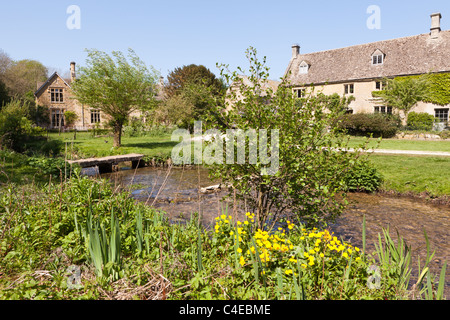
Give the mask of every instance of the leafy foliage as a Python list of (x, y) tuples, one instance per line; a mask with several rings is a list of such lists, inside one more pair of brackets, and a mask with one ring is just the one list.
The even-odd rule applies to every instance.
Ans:
[(421, 113), (411, 112), (408, 114), (407, 121), (407, 125), (409, 129), (414, 130), (424, 130), (431, 131), (433, 127), (434, 120), (435, 120), (434, 116), (427, 113)]
[(340, 117), (337, 125), (340, 130), (344, 131), (350, 135), (359, 136), (368, 136), (388, 138), (394, 137), (397, 131), (398, 131), (399, 123), (398, 119), (394, 115), (374, 114), (355, 113), (357, 114), (347, 114)]
[(418, 78), (406, 77), (391, 79), (385, 79), (386, 87), (384, 90), (371, 92), (373, 96), (381, 98), (385, 104), (402, 111), (406, 116), (408, 113), (418, 102), (427, 100), (428, 94), (428, 79), (425, 75)]
[[(294, 212), (298, 219), (312, 224), (325, 223), (340, 214), (343, 208), (341, 202), (335, 201), (336, 194), (344, 190), (346, 173), (351, 169), (359, 155), (355, 153), (330, 151), (334, 148), (345, 149), (348, 142), (343, 134), (337, 130), (334, 119), (346, 111), (342, 101), (335, 96), (329, 97), (322, 95), (299, 98), (295, 97), (285, 78), (275, 90), (268, 82), (268, 68), (265, 64), (265, 58), (261, 63), (257, 58), (255, 49), (251, 48), (246, 52), (250, 64), (249, 75), (244, 76), (238, 72), (227, 73), (226, 66), (222, 66), (222, 75), (231, 85), (225, 100), (227, 113), (216, 111), (216, 117), (211, 117), (212, 127), (223, 133), (228, 129), (236, 128), (242, 131), (255, 130), (257, 134), (261, 129), (271, 133), (279, 132), (279, 144), (277, 145), (273, 136), (266, 141), (271, 143), (270, 151), (274, 161), (278, 161), (279, 167), (275, 174), (267, 174), (268, 166), (260, 155), (255, 164), (249, 162), (250, 154), (247, 148), (245, 152), (245, 162), (236, 164), (215, 163), (210, 165), (213, 177), (218, 179), (231, 186), (230, 190), (236, 190), (236, 197), (243, 200), (256, 215), (256, 219), (261, 227), (268, 221), (275, 222), (283, 212)], [(234, 139), (232, 146), (236, 151), (239, 143)], [(328, 106), (333, 107), (325, 111)]]
[(79, 102), (101, 110), (112, 119), (110, 123), (114, 130), (114, 147), (120, 146), (121, 142), (122, 127), (126, 123), (131, 112), (140, 108), (150, 108), (154, 103), (153, 99), (156, 91), (155, 86), (158, 77), (156, 71), (152, 68), (148, 69), (142, 60), (130, 48), (128, 54), (129, 62), (121, 52), (113, 51), (111, 56), (103, 52), (96, 50), (87, 50), (88, 54), (87, 67), (80, 67), (78, 80), (72, 85), (73, 94)]

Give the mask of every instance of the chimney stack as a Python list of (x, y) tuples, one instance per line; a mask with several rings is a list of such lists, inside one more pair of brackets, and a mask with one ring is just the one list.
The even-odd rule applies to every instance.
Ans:
[(292, 58), (296, 58), (299, 55), (300, 51), (300, 46), (298, 44), (294, 44), (293, 46), (292, 44)]
[(75, 69), (75, 62), (71, 62), (70, 65), (70, 70), (71, 82), (74, 82), (76, 78)]
[(434, 13), (432, 14), (431, 15), (431, 38), (434, 39), (438, 38), (438, 36), (441, 30), (440, 24), (440, 20), (442, 17), (440, 13)]

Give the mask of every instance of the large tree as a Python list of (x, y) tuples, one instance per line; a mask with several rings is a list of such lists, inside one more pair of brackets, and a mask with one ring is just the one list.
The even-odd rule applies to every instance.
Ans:
[(120, 51), (113, 51), (111, 56), (104, 52), (96, 50), (87, 50), (88, 56), (85, 67), (81, 67), (77, 72), (78, 76), (77, 81), (71, 86), (75, 97), (79, 102), (90, 106), (99, 109), (110, 117), (110, 123), (114, 131), (114, 141), (113, 146), (118, 148), (121, 144), (121, 138), (123, 125), (127, 122), (130, 114), (134, 111), (140, 109), (147, 108), (154, 103), (155, 87), (159, 74), (152, 66), (148, 67), (145, 64), (136, 54), (132, 49), (128, 49), (128, 59)]
[(12, 61), (4, 72), (4, 82), (9, 91), (9, 95), (18, 98), (28, 100), (32, 103), (34, 103), (34, 99), (30, 98), (36, 89), (38, 83), (47, 81), (48, 75), (48, 69), (41, 62), (34, 60), (24, 59), (26, 60)]
[[(361, 154), (335, 150), (347, 150), (349, 141), (335, 125), (335, 119), (345, 112), (347, 101), (334, 96), (314, 95), (298, 98), (292, 92), (291, 84), (284, 77), (277, 89), (272, 88), (269, 84), (268, 67), (257, 58), (256, 49), (250, 47), (246, 54), (249, 61), (249, 73), (244, 81), (243, 75), (238, 72), (229, 73), (226, 66), (222, 66), (222, 73), (235, 90), (228, 90), (226, 98), (229, 104), (228, 112), (216, 112), (217, 118), (212, 118), (207, 133), (213, 137), (210, 142), (206, 142), (205, 150), (214, 150), (214, 156), (208, 156), (208, 152), (203, 152), (203, 160), (210, 168), (210, 174), (229, 187), (230, 195), (242, 200), (248, 210), (255, 213), (255, 218), (261, 227), (268, 223), (272, 225), (287, 212), (302, 221), (312, 224), (326, 223), (331, 221), (343, 211), (344, 203), (340, 197), (345, 198), (345, 180), (348, 173), (360, 160)], [(364, 144), (360, 146), (364, 151)]]
[(428, 88), (429, 84), (427, 75), (417, 77), (408, 77), (389, 79), (384, 79), (385, 87), (382, 91), (373, 91), (372, 96), (380, 98), (387, 105), (397, 109), (403, 112), (405, 118), (411, 109), (420, 101), (426, 100), (428, 95)]
[(225, 90), (224, 83), (219, 79), (209, 69), (202, 65), (191, 64), (186, 66), (176, 68), (168, 74), (167, 80), (168, 79), (167, 83), (165, 87), (165, 92), (169, 98), (174, 95), (179, 94), (189, 85), (201, 85), (212, 88), (212, 94), (219, 94), (224, 93)]

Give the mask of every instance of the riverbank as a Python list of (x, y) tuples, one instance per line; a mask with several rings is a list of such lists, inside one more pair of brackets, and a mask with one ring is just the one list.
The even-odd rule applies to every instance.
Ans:
[[(56, 299), (60, 300), (81, 299), (171, 299), (181, 300), (202, 299), (228, 299), (233, 300), (274, 299), (370, 299), (417, 299), (420, 293), (409, 289), (402, 284), (400, 275), (390, 272), (399, 267), (392, 263), (377, 263), (382, 276), (376, 291), (368, 285), (368, 267), (376, 263), (368, 245), (366, 254), (362, 255), (363, 246), (355, 245), (356, 236), (349, 241), (333, 237), (327, 230), (308, 229), (286, 222), (271, 234), (257, 230), (251, 212), (236, 220), (230, 211), (222, 211), (210, 229), (200, 226), (197, 214), (190, 215), (184, 223), (169, 223), (165, 212), (141, 202), (137, 202), (126, 192), (122, 192), (105, 180), (74, 176), (66, 181), (55, 181), (43, 187), (23, 186), (8, 190), (0, 198), (0, 209), (7, 224), (1, 237), (0, 266), (0, 299)], [(130, 170), (123, 170), (137, 183), (142, 183), (142, 177)], [(374, 226), (371, 221), (367, 226), (368, 241)], [(191, 177), (186, 177), (187, 186), (197, 184)], [(92, 250), (96, 242), (103, 250)], [(355, 223), (360, 229), (361, 223), (358, 215)], [(170, 181), (177, 190), (177, 179)], [(153, 170), (144, 167), (136, 171)], [(111, 255), (99, 256), (110, 251)], [(385, 210), (386, 215), (391, 216), (389, 210)], [(97, 238), (104, 234), (103, 241)], [(181, 175), (182, 170), (174, 170)]]

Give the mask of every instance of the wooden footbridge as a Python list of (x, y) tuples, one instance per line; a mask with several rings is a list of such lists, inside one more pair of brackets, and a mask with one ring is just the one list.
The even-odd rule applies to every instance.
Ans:
[(132, 169), (143, 166), (142, 158), (145, 156), (142, 154), (136, 154), (132, 154), (120, 155), (113, 156), (109, 156), (97, 158), (91, 158), (75, 160), (66, 160), (70, 164), (79, 164), (82, 168), (93, 167), (97, 166), (100, 174), (114, 171), (113, 170), (113, 165), (117, 165), (120, 162), (132, 162)]

